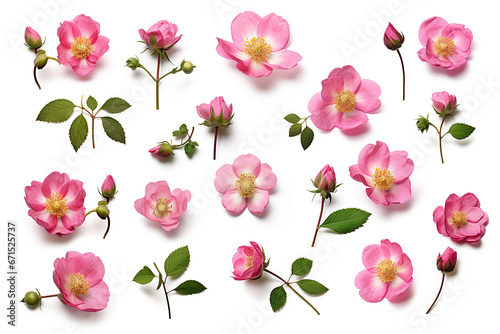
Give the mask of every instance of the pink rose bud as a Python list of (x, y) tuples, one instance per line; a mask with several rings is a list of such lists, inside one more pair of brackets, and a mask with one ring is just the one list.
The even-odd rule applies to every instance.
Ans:
[(216, 97), (208, 104), (204, 103), (196, 107), (198, 115), (206, 121), (203, 124), (208, 126), (212, 126), (216, 125), (222, 127), (226, 127), (230, 124), (229, 122), (233, 116), (233, 107), (231, 103), (228, 107), (223, 97)]
[(452, 249), (453, 248), (448, 247), (443, 253), (443, 255), (439, 254), (436, 263), (438, 271), (439, 270), (443, 272), (451, 272), (454, 270), (457, 260), (457, 252)]
[(171, 145), (167, 143), (161, 143), (161, 144), (154, 147), (149, 150), (150, 153), (155, 157), (159, 159), (164, 159), (169, 157), (173, 154), (173, 150)]
[(437, 114), (441, 116), (448, 115), (452, 113), (456, 110), (457, 106), (457, 101), (455, 95), (451, 95), (445, 91), (437, 92), (432, 94), (433, 107)]
[(404, 35), (396, 30), (390, 22), (384, 34), (384, 43), (387, 48), (391, 50), (395, 50), (402, 46), (404, 42)]
[(149, 28), (146, 33), (143, 29), (139, 29), (139, 35), (146, 45), (150, 48), (162, 50), (168, 50), (179, 41), (182, 35), (176, 37), (178, 26), (165, 20), (161, 20)]
[(263, 272), (265, 259), (261, 248), (258, 244), (254, 242), (250, 242), (251, 246), (242, 246), (238, 247), (237, 253), (233, 256), (232, 260), (234, 269), (233, 274), (233, 278), (236, 280), (242, 280), (257, 279), (261, 277)]
[(322, 190), (326, 192), (332, 192), (335, 190), (336, 186), (336, 176), (334, 170), (331, 166), (327, 165), (324, 166), (322, 170), (318, 173), (315, 179), (315, 186), (320, 190)]
[(104, 181), (101, 187), (101, 195), (106, 198), (110, 198), (114, 196), (116, 193), (116, 185), (114, 180), (112, 176), (108, 175)]
[(26, 27), (24, 36), (26, 45), (30, 48), (35, 49), (40, 48), (43, 44), (42, 38), (40, 36), (35, 30), (30, 27)]

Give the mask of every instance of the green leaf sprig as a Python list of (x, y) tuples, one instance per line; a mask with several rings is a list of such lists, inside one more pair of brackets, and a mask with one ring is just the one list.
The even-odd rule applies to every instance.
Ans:
[(97, 110), (98, 102), (90, 95), (86, 102), (85, 108), (82, 95), (80, 107), (66, 99), (58, 99), (50, 102), (44, 106), (38, 115), (36, 120), (51, 123), (61, 123), (67, 121), (71, 116), (76, 108), (80, 108), (80, 113), (73, 121), (69, 130), (69, 136), (71, 144), (76, 152), (86, 140), (89, 130), (88, 124), (84, 114), (88, 114), (91, 118), (91, 135), (93, 148), (95, 148), (94, 130), (95, 126), (95, 119), (100, 119), (105, 133), (112, 140), (125, 144), (125, 133), (123, 128), (117, 120), (108, 116), (98, 116), (99, 112), (103, 110), (110, 114), (117, 114), (122, 112), (132, 106), (126, 101), (117, 97), (110, 98)]
[(307, 126), (307, 119), (310, 117), (301, 118), (297, 115), (292, 113), (285, 116), (284, 119), (288, 122), (292, 124), (289, 130), (289, 137), (292, 137), (300, 135), (300, 139), (302, 147), (305, 150), (310, 146), (314, 139), (314, 133), (312, 129)]
[(160, 270), (154, 261), (153, 263), (159, 275), (157, 276), (149, 267), (145, 266), (137, 273), (133, 279), (133, 281), (142, 285), (152, 282), (155, 277), (158, 277), (158, 283), (156, 290), (159, 290), (163, 286), (167, 304), (169, 319), (171, 319), (171, 311), (170, 307), (169, 294), (174, 291), (181, 295), (191, 295), (200, 293), (206, 290), (205, 286), (199, 282), (194, 280), (189, 280), (185, 281), (172, 290), (167, 291), (166, 285), (168, 277), (175, 279), (185, 272), (189, 265), (190, 261), (190, 255), (188, 245), (174, 250), (167, 258), (164, 263), (164, 275)]
[(180, 144), (173, 144), (171, 140), (170, 142), (167, 141), (157, 142), (160, 147), (158, 151), (154, 155), (158, 158), (165, 159), (175, 155), (174, 150), (183, 149), (186, 155), (190, 156), (194, 153), (195, 149), (199, 146), (197, 142), (192, 140), (192, 137), (194, 132), (194, 128), (193, 126), (190, 134), (186, 124), (182, 124), (178, 130), (173, 130), (172, 134), (176, 139), (180, 140)]

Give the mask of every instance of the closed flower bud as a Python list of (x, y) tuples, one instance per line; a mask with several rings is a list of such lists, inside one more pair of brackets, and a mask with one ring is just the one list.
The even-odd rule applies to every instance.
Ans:
[(109, 215), (109, 210), (106, 205), (102, 204), (99, 204), (96, 210), (97, 215), (102, 219), (106, 219)]
[(149, 152), (155, 157), (159, 159), (164, 159), (169, 157), (173, 155), (173, 151), (172, 146), (168, 143), (161, 143), (161, 144), (150, 149)]
[(48, 56), (44, 53), (46, 52), (39, 52), (43, 50), (39, 50), (36, 56), (34, 62), (36, 68), (41, 69), (46, 65), (48, 61)]
[(436, 263), (437, 269), (443, 272), (451, 272), (454, 270), (457, 260), (457, 252), (452, 249), (453, 248), (448, 247), (443, 253), (443, 255), (439, 254)]
[(390, 22), (384, 34), (384, 43), (387, 48), (391, 50), (395, 50), (402, 46), (404, 42), (404, 35), (396, 30)]
[(116, 185), (114, 180), (112, 176), (108, 175), (104, 181), (101, 187), (101, 195), (106, 198), (110, 198), (112, 197), (117, 193), (116, 189)]
[(328, 193), (334, 192), (336, 188), (336, 177), (334, 169), (330, 166), (329, 165), (325, 165), (325, 166), (317, 175), (314, 182), (316, 188), (325, 192)]
[(457, 106), (457, 100), (455, 95), (451, 95), (445, 91), (437, 92), (432, 94), (433, 107), (437, 114), (441, 117), (451, 114), (456, 110)]
[(40, 297), (38, 293), (34, 291), (30, 291), (26, 293), (24, 298), (20, 301), (23, 302), (29, 307), (32, 308), (36, 307), (39, 303), (40, 299), (39, 297)]
[(43, 44), (42, 38), (40, 36), (35, 30), (30, 27), (26, 27), (24, 37), (26, 45), (30, 48), (35, 49), (40, 48)]
[(132, 57), (126, 60), (126, 66), (135, 71), (139, 66), (140, 64), (139, 59), (136, 57)]
[(196, 66), (194, 66), (192, 62), (188, 61), (182, 61), (181, 65), (180, 66), (182, 70), (185, 74), (189, 74), (193, 72), (193, 71)]
[(416, 124), (419, 131), (420, 131), (423, 133), (425, 131), (427, 132), (429, 128), (430, 124), (429, 120), (428, 119), (428, 115), (426, 119), (426, 117), (420, 116), (417, 120)]

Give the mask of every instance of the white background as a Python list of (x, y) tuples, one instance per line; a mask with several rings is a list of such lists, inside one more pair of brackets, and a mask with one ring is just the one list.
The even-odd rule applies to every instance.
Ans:
[[(0, 127), (2, 252), (6, 252), (6, 222), (13, 219), (18, 225), (18, 298), (37, 287), (43, 294), (58, 293), (52, 279), (53, 261), (68, 251), (93, 252), (103, 260), (112, 297), (105, 311), (88, 314), (64, 305), (54, 298), (45, 300), (42, 312), (19, 305), (16, 329), (6, 325), (7, 281), (1, 280), (2, 326), (10, 333), (93, 333), (114, 331), (192, 333), (364, 332), (387, 333), (490, 332), (497, 316), (498, 244), (496, 178), (499, 76), (498, 62), (499, 48), (496, 27), (499, 10), (487, 1), (336, 1), (307, 1), (294, 6), (291, 1), (210, 0), (206, 1), (84, 1), (43, 0), (14, 2), (1, 12), (2, 48)], [(382, 107), (361, 131), (322, 133), (315, 128), (316, 139), (307, 151), (301, 149), (298, 138), (288, 138), (288, 126), (282, 117), (291, 112), (307, 117), (307, 103), (333, 68), (352, 64), (363, 78), (375, 80), (382, 88)], [(86, 209), (92, 209), (100, 199), (96, 189), (108, 174), (114, 175), (119, 192), (110, 204), (112, 225), (106, 241), (102, 239), (106, 223), (92, 214), (73, 234), (63, 237), (51, 236), (28, 216), (23, 189), (34, 180), (41, 181), (54, 170), (68, 173), (70, 177), (84, 181)], [(246, 9), (264, 16), (274, 11), (290, 23), (291, 38), (287, 48), (300, 53), (303, 59), (296, 68), (259, 79), (247, 77), (215, 52), (218, 37), (231, 41), (230, 24), (235, 16)], [(33, 53), (23, 46), (23, 30), (29, 24), (47, 38), (44, 48), (49, 56), (57, 56), (57, 26), (83, 12), (101, 24), (101, 34), (110, 38), (110, 50), (99, 60), (97, 68), (89, 77), (79, 78), (70, 69), (51, 62), (37, 74), (43, 90), (39, 91), (32, 79)], [(76, 102), (90, 94), (101, 104), (109, 97), (119, 96), (132, 103), (132, 108), (116, 116), (127, 132), (126, 146), (107, 139), (100, 126), (96, 127), (97, 147), (93, 150), (89, 139), (75, 155), (68, 139), (69, 122), (55, 125), (34, 121), (43, 105), (55, 99), (66, 98)], [(288, 302), (280, 312), (273, 314), (267, 301), (270, 291), (281, 283), (271, 277), (249, 282), (233, 281), (231, 259), (237, 247), (253, 240), (261, 244), (272, 259), (269, 269), (287, 278), (292, 261), (305, 256), (314, 261), (311, 277), (331, 288), (324, 296), (308, 298), (321, 313), (320, 317), (288, 289)], [(406, 150), (415, 163), (411, 200), (403, 205), (377, 206), (366, 197), (364, 186), (350, 178), (348, 170), (364, 146), (381, 139), (393, 150)], [(279, 183), (271, 193), (269, 206), (260, 217), (246, 211), (236, 218), (225, 211), (212, 184), (217, 168), (244, 153), (253, 153), (273, 168)], [(359, 297), (353, 278), (364, 268), (360, 259), (364, 247), (385, 238), (399, 243), (414, 263), (414, 284), (397, 302), (368, 303)], [(465, 67), (452, 73), (419, 61), (418, 29), (423, 20), (438, 15), (453, 23), (464, 23), (474, 34), (472, 53)], [(147, 29), (161, 18), (177, 24), (183, 36), (170, 55), (175, 65), (188, 58), (198, 67), (190, 76), (180, 73), (161, 82), (160, 111), (155, 110), (154, 84), (144, 72), (133, 72), (123, 66), (127, 58), (138, 54), (143, 64), (154, 72), (156, 60), (142, 50), (137, 29)], [(451, 193), (462, 194), (474, 192), (491, 219), (480, 246), (460, 245), (438, 234), (431, 214)], [(373, 213), (364, 227), (349, 235), (337, 235), (321, 229), (315, 249), (310, 246), (320, 207), (320, 197), (311, 201), (310, 180), (327, 162), (335, 168), (340, 187), (324, 216), (344, 207), (358, 207)], [(176, 282), (168, 282), (170, 289), (186, 279), (196, 279), (208, 287), (205, 293), (193, 296), (170, 295), (173, 319), (168, 321), (164, 295), (153, 283), (143, 287), (131, 281), (138, 269), (155, 262), (161, 267), (170, 251), (189, 244), (192, 265)], [(169, 232), (135, 212), (133, 202), (143, 196), (146, 183), (165, 179), (172, 188), (189, 189), (194, 196), (177, 229)], [(445, 165), (440, 164), (436, 132), (422, 134), (414, 127), (417, 116), (430, 114), (431, 121), (439, 122), (430, 105), (431, 93), (444, 90), (456, 95), (461, 107), (454, 120), (471, 124), (477, 128), (470, 138), (460, 143), (447, 136), (444, 142)], [(220, 135), (217, 161), (212, 160), (213, 132), (201, 126), (195, 107), (221, 95), (234, 106), (234, 124)], [(196, 127), (194, 138), (201, 146), (190, 160), (180, 151), (172, 162), (158, 162), (146, 151), (159, 141), (171, 139), (171, 133), (182, 123)], [(381, 38), (389, 20), (407, 36), (402, 51), (407, 73), (407, 101), (401, 101), (401, 69), (397, 54), (386, 49)], [(435, 268), (436, 256), (450, 245), (459, 252), (456, 272), (447, 278), (442, 296), (431, 315), (424, 314), (438, 291), (441, 275)], [(172, 66), (165, 62), (161, 72), (169, 71)], [(7, 273), (5, 254), (1, 266)]]

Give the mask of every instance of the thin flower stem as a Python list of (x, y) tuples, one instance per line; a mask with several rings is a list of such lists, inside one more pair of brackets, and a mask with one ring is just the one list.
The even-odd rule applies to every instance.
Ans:
[(441, 160), (444, 165), (444, 161), (442, 147), (442, 138), (445, 137), (441, 135), (443, 126), (446, 118), (446, 116), (445, 114), (442, 121), (438, 132), (439, 134), (439, 145)]
[(155, 81), (156, 81), (156, 80), (152, 74), (141, 64), (139, 64), (138, 67), (142, 69)]
[(216, 160), (216, 153), (217, 139), (219, 127), (217, 126), (215, 126), (215, 130), (214, 143), (213, 156), (213, 160)]
[(445, 272), (442, 272), (442, 279), (440, 288), (438, 293), (435, 299), (430, 307), (427, 311), (426, 314), (428, 314), (431, 310), (437, 301), (437, 299), (438, 299), (443, 287), (445, 278)]
[(319, 311), (308, 301), (297, 291), (292, 287), (288, 281), (286, 281), (282, 278), (276, 274), (272, 272), (267, 269), (262, 270), (274, 276), (279, 279), (293, 291), (304, 301), (319, 315), (320, 315)]
[(311, 247), (314, 247), (316, 238), (318, 233), (321, 220), (323, 212), (325, 200), (326, 199), (322, 197), (321, 208), (319, 217), (317, 225), (314, 236)]
[(41, 87), (37, 79), (36, 72), (37, 68), (35, 65), (33, 72), (35, 82), (40, 90), (41, 90)]
[(396, 49), (397, 52), (401, 62), (403, 78), (403, 102), (405, 99), (405, 72), (403, 60), (401, 55), (399, 49)]
[(92, 141), (93, 148), (95, 149), (95, 145), (94, 130), (95, 116), (93, 115), (91, 115), (91, 121)]
[[(168, 293), (166, 289), (166, 281), (167, 277), (165, 277), (165, 278), (162, 282), (163, 287), (165, 294), (167, 304), (169, 319), (171, 319), (171, 314), (170, 305), (168, 297)], [(161, 273), (158, 267), (154, 261), (153, 263), (159, 274), (160, 276), (161, 274)]]
[(103, 237), (103, 239), (105, 239), (109, 231), (110, 227), (110, 219), (108, 215), (107, 219), (108, 225), (107, 223), (107, 228)]
[(161, 57), (160, 53), (158, 53), (157, 74), (156, 77), (156, 110), (159, 110), (159, 83), (160, 79), (159, 74), (160, 69)]
[(52, 294), (54, 295), (39, 296), (39, 299), (47, 298), (56, 297), (60, 294)]
[(166, 77), (168, 75), (173, 74), (177, 74), (175, 73), (182, 71), (180, 70), (176, 67), (169, 72), (165, 74), (161, 77), (160, 76), (159, 81)]
[(90, 213), (95, 212), (96, 212), (97, 208), (94, 209), (89, 211), (85, 214), (84, 218), (86, 218)]

